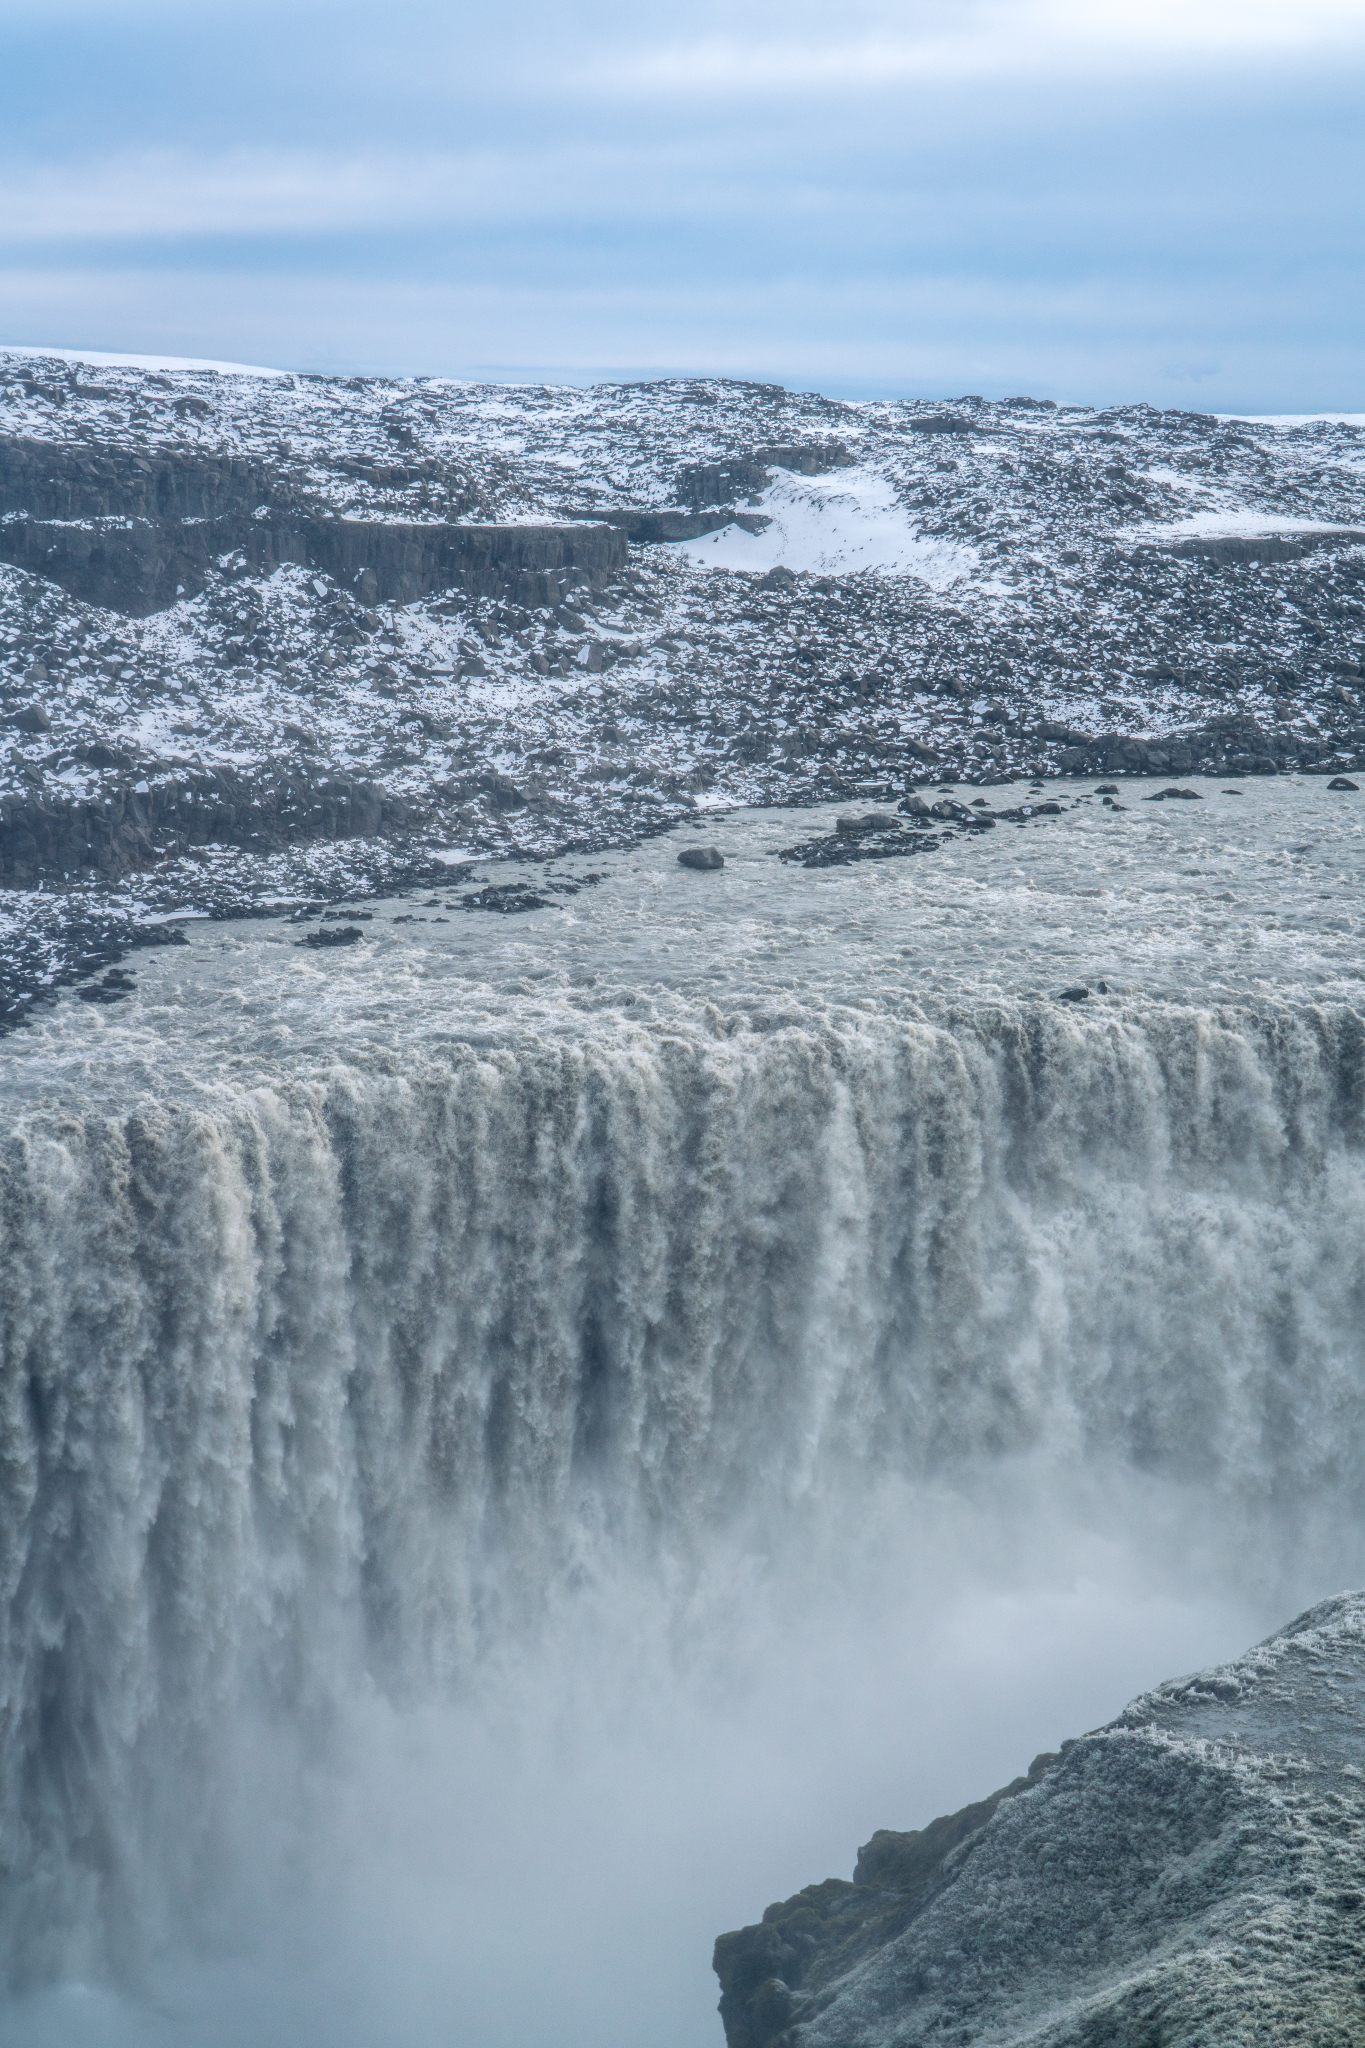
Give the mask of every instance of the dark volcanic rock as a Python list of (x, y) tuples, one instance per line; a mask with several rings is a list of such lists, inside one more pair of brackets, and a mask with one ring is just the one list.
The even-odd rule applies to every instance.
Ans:
[(521, 914), (549, 906), (551, 898), (523, 884), (491, 884), (481, 889), (465, 893), (459, 900), (459, 907), (469, 911), (482, 910), (505, 914)]
[(1114, 1723), (1035, 1761), (1026, 1778), (916, 1833), (880, 1833), (860, 1852), (852, 1883), (831, 1879), (767, 1909), (760, 1924), (719, 1937), (715, 1954), (727, 2048), (963, 2048), (989, 2041), (1052, 2048), (1233, 2048), (1259, 2041), (1282, 2048), (1360, 2048), (1365, 2019), (1365, 1593), (1327, 1601), (1236, 1662), (1163, 1686), (1134, 1702)]
[(1207, 561), (1222, 565), (1254, 565), (1296, 561), (1318, 547), (1365, 541), (1365, 533), (1341, 529), (1326, 532), (1291, 535), (1235, 536), (1200, 536), (1177, 542), (1168, 551), (1178, 558)]
[(569, 584), (596, 585), (624, 566), (627, 542), (614, 526), (420, 523), (338, 518), (310, 505), (307, 492), (286, 473), (238, 460), (113, 446), (84, 450), (18, 440), (0, 442), (0, 559), (55, 582), (82, 600), (144, 616), (203, 589), (215, 562), (233, 554), (263, 576), (285, 562), (315, 568), (349, 585), (367, 576), (369, 601), (406, 603), (430, 593), (457, 590), (471, 596), (508, 596), (523, 604), (554, 604)]
[(135, 986), (134, 978), (124, 971), (114, 968), (109, 971), (99, 983), (79, 988), (76, 992), (79, 999), (94, 1004), (106, 1005), (122, 1000), (131, 994)]
[(296, 944), (315, 949), (329, 949), (349, 946), (363, 939), (364, 935), (357, 925), (332, 925), (309, 933)]
[[(320, 783), (304, 771), (248, 778), (225, 766), (142, 787), (115, 786), (90, 799), (64, 802), (51, 795), (0, 799), (0, 886), (32, 887), (45, 876), (94, 874), (108, 881), (180, 853), (214, 844), (236, 846), (258, 853), (319, 837), (342, 839), (412, 826), (412, 808), (367, 783), (332, 777)], [(88, 754), (101, 766), (99, 751), (92, 747)]]
[(1063, 773), (1142, 775), (1198, 771), (1243, 774), (1272, 774), (1310, 748), (1282, 733), (1269, 734), (1251, 717), (1230, 713), (1191, 731), (1156, 740), (1110, 732), (1087, 737), (1074, 735), (1057, 757)]
[(959, 416), (941, 413), (936, 413), (911, 419), (908, 423), (910, 430), (917, 433), (962, 436), (970, 435), (975, 431), (971, 422)]
[(698, 538), (732, 524), (739, 524), (752, 532), (760, 531), (772, 522), (765, 517), (738, 512), (732, 505), (722, 505), (710, 510), (681, 510), (666, 508), (612, 507), (586, 512), (566, 512), (565, 517), (594, 521), (620, 530), (633, 545), (668, 544)]
[(686, 847), (677, 856), (678, 864), (689, 869), (701, 871), (715, 871), (724, 867), (724, 859), (718, 849), (712, 846), (705, 847)]
[(898, 821), (894, 816), (886, 813), (871, 813), (861, 816), (844, 816), (836, 820), (836, 834), (843, 836), (855, 836), (870, 832), (879, 832), (898, 828)]
[(678, 494), (683, 504), (695, 507), (716, 506), (732, 499), (761, 492), (770, 480), (770, 468), (778, 467), (811, 477), (853, 463), (855, 459), (841, 442), (827, 443), (776, 444), (757, 447), (748, 454), (721, 462), (687, 464), (678, 475)]
[(863, 828), (821, 836), (778, 851), (779, 860), (814, 869), (853, 864), (858, 862), (911, 856), (937, 846), (952, 833), (918, 832), (905, 828), (896, 820), (885, 826), (847, 821)]

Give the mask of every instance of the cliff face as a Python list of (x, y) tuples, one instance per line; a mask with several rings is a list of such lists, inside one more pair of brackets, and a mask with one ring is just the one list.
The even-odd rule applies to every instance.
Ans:
[(407, 604), (437, 592), (509, 600), (529, 606), (554, 605), (573, 587), (599, 588), (626, 563), (625, 533), (607, 524), (484, 524), (345, 518), (315, 506), (285, 465), (273, 468), (246, 460), (113, 445), (73, 448), (18, 438), (0, 442), (0, 559), (56, 584), (81, 601), (139, 618), (199, 594), (227, 558), (260, 577), (286, 564), (315, 569), (360, 592), (366, 602)]
[(1165, 1685), (1135, 1701), (1114, 1723), (1036, 1760), (1027, 1777), (917, 1833), (878, 1833), (860, 1853), (852, 1884), (833, 1879), (768, 1908), (760, 1924), (719, 1937), (715, 1954), (727, 2048), (919, 2048), (919, 2044), (1029, 2044), (1029, 2048), (1176, 2048), (1176, 2044), (1311, 2043), (1314, 2048), (1359, 2048), (1365, 2021), (1365, 1593), (1325, 1602), (1234, 1663)]

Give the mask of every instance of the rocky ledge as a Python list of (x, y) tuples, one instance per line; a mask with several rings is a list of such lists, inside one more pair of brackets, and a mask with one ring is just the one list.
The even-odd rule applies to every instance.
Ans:
[(1235, 1662), (1165, 1685), (1133, 1702), (1113, 1723), (1036, 1759), (1026, 1775), (977, 1804), (909, 1833), (880, 1832), (860, 1851), (853, 1881), (827, 1880), (767, 1909), (760, 1924), (721, 1936), (714, 1950), (727, 2048), (952, 2048), (989, 2042), (1007, 2048), (1236, 2048), (1252, 2043), (1359, 2048), (1365, 2027), (1365, 1593), (1329, 1599)]

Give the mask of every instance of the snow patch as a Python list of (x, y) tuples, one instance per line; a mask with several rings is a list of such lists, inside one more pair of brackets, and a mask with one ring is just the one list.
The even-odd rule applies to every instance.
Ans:
[(205, 372), (273, 379), (288, 379), (292, 374), (285, 370), (210, 359), (192, 359), (156, 354), (138, 354), (11, 344), (0, 344), (0, 354), (32, 359), (55, 359), (100, 367), (123, 367), (157, 371)]
[(756, 535), (735, 524), (694, 540), (671, 544), (673, 552), (699, 567), (762, 571), (781, 565), (793, 571), (842, 576), (868, 570), (913, 575), (935, 588), (944, 588), (970, 574), (979, 561), (975, 549), (920, 535), (903, 509), (889, 480), (871, 469), (848, 468), (829, 476), (806, 477), (779, 470), (757, 505), (772, 523)]
[(1354, 530), (1339, 523), (1270, 514), (1242, 508), (1198, 512), (1175, 521), (1151, 521), (1119, 530), (1114, 538), (1124, 541), (1207, 538), (1349, 532)]
[(1352, 426), (1365, 426), (1365, 413), (1333, 412), (1318, 412), (1294, 415), (1218, 415), (1220, 420), (1235, 424), (1242, 423), (1294, 428), (1309, 424), (1322, 423)]

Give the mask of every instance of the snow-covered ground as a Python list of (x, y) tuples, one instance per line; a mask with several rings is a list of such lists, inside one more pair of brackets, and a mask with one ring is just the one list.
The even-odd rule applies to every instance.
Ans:
[(39, 361), (52, 360), (95, 367), (137, 369), (156, 372), (208, 372), (219, 375), (285, 378), (291, 374), (282, 370), (233, 362), (152, 354), (133, 354), (83, 349), (55, 348), (36, 349), (31, 346), (0, 343), (0, 355)]
[[(185, 907), (209, 911), (399, 885), (451, 849), (529, 857), (632, 841), (694, 811), (740, 804), (894, 800), (915, 779), (981, 782), (1104, 761), (1118, 767), (1350, 769), (1365, 747), (1365, 427), (1356, 416), (1255, 422), (1129, 406), (1100, 411), (1025, 400), (850, 404), (770, 386), (703, 379), (579, 388), (343, 378), (15, 348), (0, 352), (0, 870), (14, 972), (26, 985), (75, 957), (63, 936)], [(551, 525), (562, 535), (617, 517), (635, 537), (615, 567), (587, 581), (431, 589), (407, 602), (386, 602), (372, 579), (302, 560), (259, 571), (235, 541), (157, 609), (88, 596), (2, 558), (33, 532), (33, 479), (64, 464), (104, 493), (101, 516), (56, 503), (61, 533), (91, 549), (197, 530), (192, 516), (119, 521), (121, 477), (234, 477), (249, 519), (346, 522), (347, 531)], [(1278, 535), (1277, 561), (1202, 557), (1193, 542)], [(1182, 733), (1184, 753), (1139, 759), (1130, 748)]]
[(757, 534), (734, 523), (691, 541), (674, 544), (675, 551), (697, 567), (759, 573), (781, 566), (798, 573), (841, 577), (866, 572), (910, 576), (940, 591), (960, 582), (979, 566), (976, 550), (925, 536), (916, 528), (888, 477), (866, 466), (837, 469), (832, 475), (809, 477), (777, 469), (772, 484), (751, 502), (771, 522)]
[(1351, 533), (1352, 529), (1330, 522), (1265, 513), (1243, 508), (1204, 510), (1169, 522), (1138, 525), (1123, 531), (1119, 537), (1130, 541), (1165, 542), (1187, 538), (1258, 537), (1273, 535), (1289, 535)]

